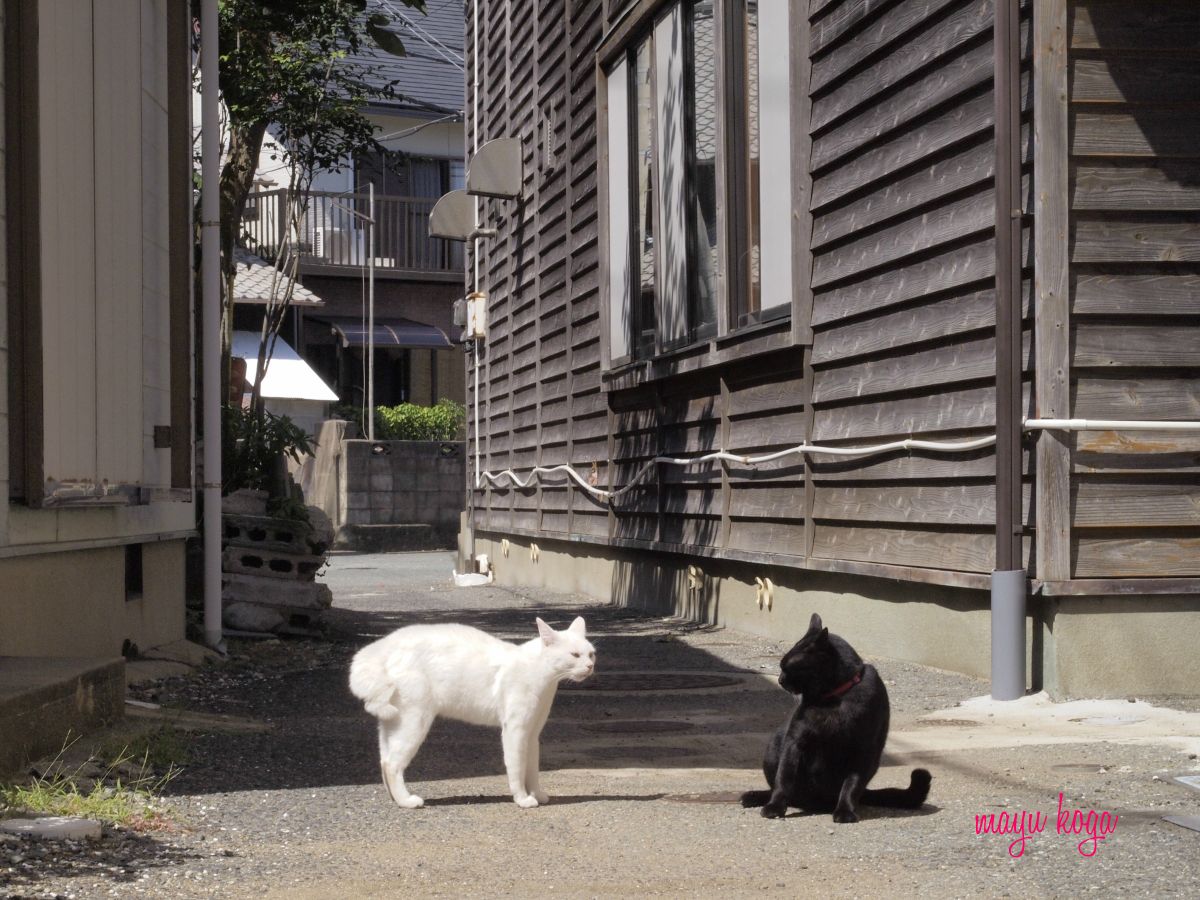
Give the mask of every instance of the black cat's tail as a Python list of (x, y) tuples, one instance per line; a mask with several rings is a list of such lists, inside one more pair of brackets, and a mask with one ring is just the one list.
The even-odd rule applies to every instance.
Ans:
[(859, 801), (863, 804), (879, 807), (909, 809), (917, 809), (923, 804), (929, 793), (931, 782), (931, 774), (927, 770), (918, 768), (912, 771), (909, 788), (904, 789), (892, 788), (874, 790), (868, 789), (863, 791)]
[(740, 798), (741, 806), (745, 808), (755, 808), (765, 806), (771, 797), (771, 790), (751, 790), (743, 793)]

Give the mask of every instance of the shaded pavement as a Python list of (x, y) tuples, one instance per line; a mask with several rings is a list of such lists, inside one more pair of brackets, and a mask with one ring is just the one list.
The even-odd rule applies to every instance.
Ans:
[[(1162, 821), (1163, 814), (1200, 814), (1200, 793), (1173, 782), (1170, 775), (1198, 768), (1185, 740), (1121, 743), (1120, 723), (1042, 743), (1019, 722), (987, 728), (987, 708), (956, 718), (951, 706), (987, 692), (984, 682), (909, 664), (874, 659), (889, 688), (894, 739), (872, 786), (904, 785), (914, 764), (929, 767), (935, 776), (929, 804), (915, 812), (862, 809), (860, 824), (836, 826), (826, 814), (769, 821), (735, 802), (740, 791), (763, 785), (760, 761), (765, 738), (790, 711), (791, 700), (773, 683), (784, 643), (595, 604), (582, 597), (496, 588), (453, 588), (447, 553), (334, 557), (326, 577), (336, 597), (327, 640), (238, 644), (226, 665), (147, 688), (143, 697), (266, 727), (200, 732), (190, 740), (191, 762), (168, 790), (181, 830), (138, 840), (119, 865), (100, 864), (27, 870), (5, 886), (12, 896), (326, 897), (875, 896), (1068, 896), (1100, 888), (1125, 896), (1193, 895), (1200, 886), (1200, 834)], [(406, 776), (428, 807), (410, 811), (392, 806), (380, 781), (374, 725), (345, 687), (348, 660), (361, 645), (405, 623), (459, 620), (513, 641), (532, 637), (536, 615), (558, 627), (583, 614), (598, 654), (598, 675), (584, 685), (561, 688), (542, 740), (542, 782), (552, 801), (542, 809), (520, 810), (507, 794), (498, 731), (438, 721)], [(1060, 790), (1071, 807), (1119, 813), (1119, 826), (1089, 859), (1078, 852), (1079, 837), (1055, 833), (1054, 814)], [(1039, 810), (1051, 820), (1015, 860), (1007, 852), (1011, 837), (975, 834), (975, 815)]]

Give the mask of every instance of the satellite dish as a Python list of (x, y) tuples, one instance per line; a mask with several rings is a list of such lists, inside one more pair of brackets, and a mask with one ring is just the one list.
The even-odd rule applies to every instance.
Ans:
[(443, 195), (435, 204), (429, 215), (429, 235), (435, 237), (460, 241), (465, 241), (471, 238), (474, 227), (474, 200), (463, 190), (456, 190)]
[(520, 141), (515, 138), (499, 138), (485, 143), (470, 160), (465, 189), (469, 194), (504, 199), (518, 199), (522, 192), (523, 172)]

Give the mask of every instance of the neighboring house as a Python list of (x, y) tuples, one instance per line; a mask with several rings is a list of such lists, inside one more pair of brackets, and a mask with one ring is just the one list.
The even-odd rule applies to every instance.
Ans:
[[(37, 684), (50, 656), (110, 660), (131, 644), (143, 650), (184, 639), (184, 540), (196, 532), (193, 465), (189, 27), (186, 5), (162, 0), (118, 0), (103, 4), (65, 4), (36, 0), (3, 0), (3, 128), (0, 138), (4, 167), (0, 254), (0, 511), (0, 699), (7, 697), (6, 666), (23, 657), (25, 685)], [(118, 666), (114, 678), (81, 688), (74, 714), (104, 711), (119, 714), (124, 679)], [(34, 726), (28, 718), (19, 736), (0, 724), (0, 750)], [(73, 713), (62, 712), (60, 730), (71, 726)]]
[[(299, 278), (326, 303), (322, 311), (295, 310), (283, 328), (297, 349), (346, 402), (362, 406), (366, 395), (366, 328), (343, 330), (342, 322), (367, 320), (368, 192), (373, 185), (376, 205), (375, 264), (375, 404), (391, 405), (405, 401), (428, 405), (442, 398), (464, 400), (463, 355), (452, 337), (452, 304), (464, 294), (462, 246), (428, 236), (428, 215), (439, 196), (463, 185), (463, 0), (429, 0), (426, 15), (397, 2), (372, 0), (367, 6), (393, 17), (392, 29), (403, 39), (408, 55), (396, 58), (374, 48), (363, 52), (376, 85), (393, 85), (395, 98), (374, 103), (366, 110), (387, 153), (350, 160), (341, 172), (319, 172), (312, 185)], [(274, 139), (267, 136), (243, 234), (245, 246), (269, 258), (278, 242), (279, 209), (289, 176), (280, 165)], [(255, 310), (241, 309), (235, 312), (235, 328), (256, 330)]]
[[(479, 243), (479, 289), (490, 295), (477, 397), (467, 373), (472, 446), (487, 473), (569, 464), (599, 488), (624, 488), (657, 456), (688, 458), (719, 450), (754, 456), (810, 443), (856, 448), (915, 437), (948, 443), (996, 434), (996, 340), (992, 1), (552, 0), (527, 8), (499, 0), (467, 2), (468, 146), (505, 136), (521, 139), (526, 166), (522, 201), (483, 200), (481, 224), (499, 235)], [(997, 567), (996, 451), (987, 446), (969, 451), (902, 450), (851, 457), (798, 453), (757, 467), (733, 461), (651, 466), (634, 488), (607, 503), (555, 473), (525, 490), (487, 480), (474, 492), (466, 545), (489, 555), (500, 583), (557, 585), (632, 606), (688, 613), (793, 641), (815, 611), (865, 652), (988, 675), (990, 572)], [(1043, 0), (1024, 6), (1022, 242), (1024, 346), (998, 360), (1024, 369), (1024, 418), (1141, 421), (1200, 419), (1200, 8), (1194, 4)], [(1200, 682), (1200, 433), (1116, 427), (1025, 432), (1019, 511), (1028, 584), (1029, 683), (1060, 695), (1195, 693)]]
[[(338, 396), (281, 336), (277, 337), (261, 390), (265, 410), (275, 415), (285, 415), (315, 439), (324, 421), (329, 418), (329, 404), (337, 402)], [(257, 356), (260, 339), (259, 332), (233, 331), (232, 355), (246, 360), (245, 388), (247, 401), (252, 386), (257, 383)]]
[[(298, 342), (299, 316), (291, 316), (292, 332), (277, 335), (261, 395), (266, 400), (265, 409), (277, 415), (285, 415), (315, 438), (323, 421), (328, 418), (330, 404), (337, 402), (338, 396), (290, 345)], [(234, 302), (245, 307), (263, 306), (282, 296), (286, 285), (279, 284), (282, 275), (277, 268), (240, 247), (236, 251)], [(257, 380), (257, 365), (261, 333), (261, 313), (255, 311), (251, 314), (258, 316), (259, 328), (254, 331), (233, 331), (231, 356), (245, 360), (246, 370), (243, 378), (245, 389), (244, 401), (248, 402), (250, 390)], [(291, 303), (294, 310), (319, 311), (324, 307), (323, 301), (298, 282), (292, 289)]]

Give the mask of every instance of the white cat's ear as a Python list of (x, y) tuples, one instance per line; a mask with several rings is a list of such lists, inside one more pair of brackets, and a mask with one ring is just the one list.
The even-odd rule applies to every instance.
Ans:
[(585, 620), (581, 617), (576, 617), (568, 628), (568, 630), (582, 637), (586, 635)]
[(540, 618), (536, 618), (536, 622), (539, 634), (542, 640), (544, 645), (549, 646), (556, 640), (557, 633)]

